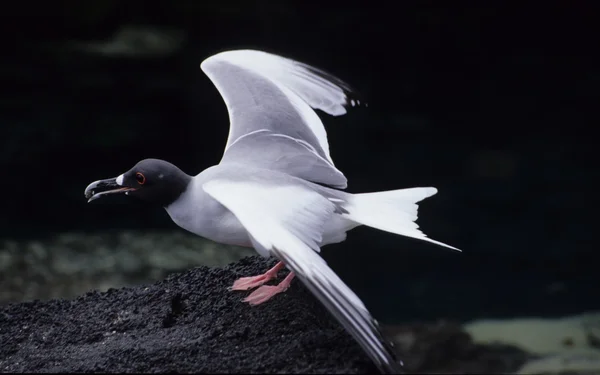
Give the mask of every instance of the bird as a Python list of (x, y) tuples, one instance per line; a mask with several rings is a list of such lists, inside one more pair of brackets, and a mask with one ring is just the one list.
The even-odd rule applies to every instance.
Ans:
[[(320, 249), (324, 246), (345, 241), (349, 231), (359, 226), (365, 226), (429, 242), (455, 250), (459, 249), (427, 237), (416, 223), (419, 202), (438, 193), (435, 187), (417, 187), (365, 193), (346, 193), (347, 179), (332, 161), (325, 127), (316, 109), (334, 117), (346, 114), (349, 108), (364, 104), (355, 89), (329, 72), (291, 58), (260, 50), (237, 49), (219, 52), (203, 60), (199, 66), (212, 82), (224, 100), (229, 115), (230, 127), (223, 155), (219, 163), (192, 177), (170, 162), (158, 159), (144, 159), (117, 177), (94, 181), (87, 186), (84, 193), (89, 202), (111, 194), (124, 194), (164, 208), (174, 223), (183, 229), (217, 243), (254, 248), (263, 258), (274, 257), (280, 261), (262, 275), (249, 275), (236, 280), (230, 288), (233, 292), (254, 290), (243, 300), (251, 305), (262, 304), (290, 287), (294, 278), (298, 278), (354, 338), (382, 373), (401, 373), (404, 365), (398, 358), (392, 342), (384, 339), (377, 322), (360, 299), (327, 264), (320, 254)], [(267, 285), (284, 267), (291, 271), (278, 285)]]

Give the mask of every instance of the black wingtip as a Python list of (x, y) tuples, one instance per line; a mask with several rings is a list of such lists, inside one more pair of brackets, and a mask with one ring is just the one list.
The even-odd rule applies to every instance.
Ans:
[(379, 369), (382, 374), (405, 374), (404, 364), (402, 360), (398, 356), (395, 343), (393, 341), (386, 339), (379, 323), (376, 319), (372, 319), (373, 326), (376, 328), (376, 333), (387, 355), (389, 362), (383, 363), (379, 363), (378, 366)]
[(379, 366), (381, 373), (386, 374), (403, 374), (405, 373), (403, 361), (399, 359), (395, 350), (395, 346), (393, 342), (385, 340), (382, 336), (382, 343), (389, 355), (392, 360), (391, 362), (384, 365)]
[(345, 103), (342, 105), (346, 108), (352, 108), (361, 106), (368, 107), (368, 103), (365, 98), (357, 89), (338, 77), (324, 70), (307, 64), (301, 63), (304, 68), (314, 74), (320, 77), (329, 81), (342, 89), (346, 98)]

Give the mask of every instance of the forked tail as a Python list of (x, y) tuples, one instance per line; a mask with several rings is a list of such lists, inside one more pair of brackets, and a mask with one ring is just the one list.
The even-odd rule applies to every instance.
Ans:
[(433, 243), (456, 250), (461, 251), (452, 246), (431, 239), (418, 229), (419, 227), (415, 222), (418, 216), (418, 207), (417, 202), (434, 195), (437, 193), (437, 189), (432, 187), (427, 187), (423, 188), (412, 188), (370, 193), (353, 194), (346, 207), (348, 213), (344, 214), (345, 217), (357, 223), (385, 231), (418, 239)]

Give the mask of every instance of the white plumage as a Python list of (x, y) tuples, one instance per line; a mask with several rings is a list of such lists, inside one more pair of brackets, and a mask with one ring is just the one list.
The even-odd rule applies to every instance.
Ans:
[[(226, 207), (227, 212), (211, 214), (225, 216), (232, 214), (240, 223), (233, 226), (247, 231), (249, 243), (263, 256), (277, 256), (301, 279), (350, 332), (383, 371), (396, 371), (393, 355), (382, 342), (370, 314), (360, 300), (326, 264), (317, 253), (322, 245), (345, 240), (347, 230), (363, 225), (457, 249), (427, 237), (416, 225), (418, 202), (435, 194), (437, 190), (431, 187), (358, 194), (350, 194), (332, 188), (346, 188), (346, 177), (335, 166), (330, 156), (327, 135), (322, 122), (313, 109), (318, 109), (335, 116), (346, 114), (346, 105), (354, 105), (358, 102), (348, 96), (353, 92), (347, 84), (321, 70), (293, 60), (260, 51), (239, 50), (219, 53), (202, 62), (201, 67), (217, 88), (226, 103), (230, 119), (230, 130), (223, 158), (216, 172), (202, 173), (196, 177), (205, 191), (195, 190), (196, 200), (206, 193)], [(196, 228), (196, 233), (210, 237), (211, 233), (201, 233), (203, 228)]]
[[(193, 233), (220, 243), (254, 247), (260, 255), (277, 257), (281, 262), (263, 275), (240, 278), (232, 285), (232, 290), (256, 289), (244, 300), (252, 304), (262, 303), (289, 287), (295, 274), (358, 342), (382, 372), (399, 372), (401, 367), (394, 352), (380, 334), (375, 321), (359, 298), (329, 267), (319, 254), (321, 246), (346, 240), (346, 231), (362, 225), (434, 243), (452, 249), (456, 248), (428, 238), (416, 225), (418, 202), (435, 194), (437, 190), (431, 187), (405, 189), (359, 194), (352, 194), (342, 191), (347, 185), (347, 178), (335, 166), (330, 155), (326, 131), (314, 108), (336, 116), (346, 113), (346, 106), (353, 106), (358, 103), (350, 86), (329, 74), (305, 64), (261, 51), (240, 50), (219, 53), (202, 62), (201, 67), (216, 87), (225, 101), (230, 119), (230, 130), (221, 162), (192, 177), (168, 162), (156, 159), (145, 159), (117, 178), (95, 181), (86, 188), (85, 195), (90, 201), (113, 193), (125, 193), (162, 204), (176, 224)], [(263, 285), (274, 277), (283, 264), (292, 271), (278, 286)]]
[[(345, 114), (348, 101), (346, 93), (349, 87), (323, 71), (290, 59), (260, 51), (250, 50), (238, 50), (219, 53), (208, 58), (201, 63), (201, 68), (217, 87), (227, 106), (231, 124), (231, 129), (226, 149), (240, 136), (235, 131), (237, 127), (246, 128), (248, 121), (248, 111), (253, 107), (260, 109), (269, 105), (264, 102), (276, 96), (269, 84), (275, 85), (287, 98), (287, 104), (277, 109), (282, 112), (293, 110), (301, 117), (303, 126), (309, 128), (318, 142), (312, 146), (318, 147), (324, 152), (327, 159), (333, 164), (330, 156), (326, 131), (321, 120), (311, 108), (319, 109), (331, 115), (337, 116)], [(246, 74), (227, 77), (225, 73), (234, 67), (244, 70)], [(246, 90), (252, 92), (251, 96), (262, 100), (252, 103), (246, 100), (248, 96)], [(260, 77), (264, 82), (258, 82), (256, 77)], [(236, 85), (239, 90), (233, 89)]]

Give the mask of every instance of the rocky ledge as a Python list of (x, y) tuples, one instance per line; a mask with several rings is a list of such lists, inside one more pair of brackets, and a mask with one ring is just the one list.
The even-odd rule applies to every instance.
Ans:
[[(263, 305), (252, 307), (240, 301), (248, 293), (227, 291), (236, 278), (263, 272), (274, 264), (274, 260), (266, 261), (256, 255), (220, 268), (198, 267), (183, 273), (175, 274), (151, 285), (110, 289), (105, 292), (91, 292), (71, 300), (36, 301), (10, 304), (0, 307), (0, 372), (139, 372), (254, 373), (374, 373), (376, 369), (359, 347), (302, 284), (296, 283), (285, 293)], [(519, 349), (475, 344), (459, 325), (446, 324), (428, 328), (420, 324), (398, 327), (388, 332), (399, 339), (408, 372), (469, 372), (506, 373), (515, 371), (525, 362), (527, 355)]]

